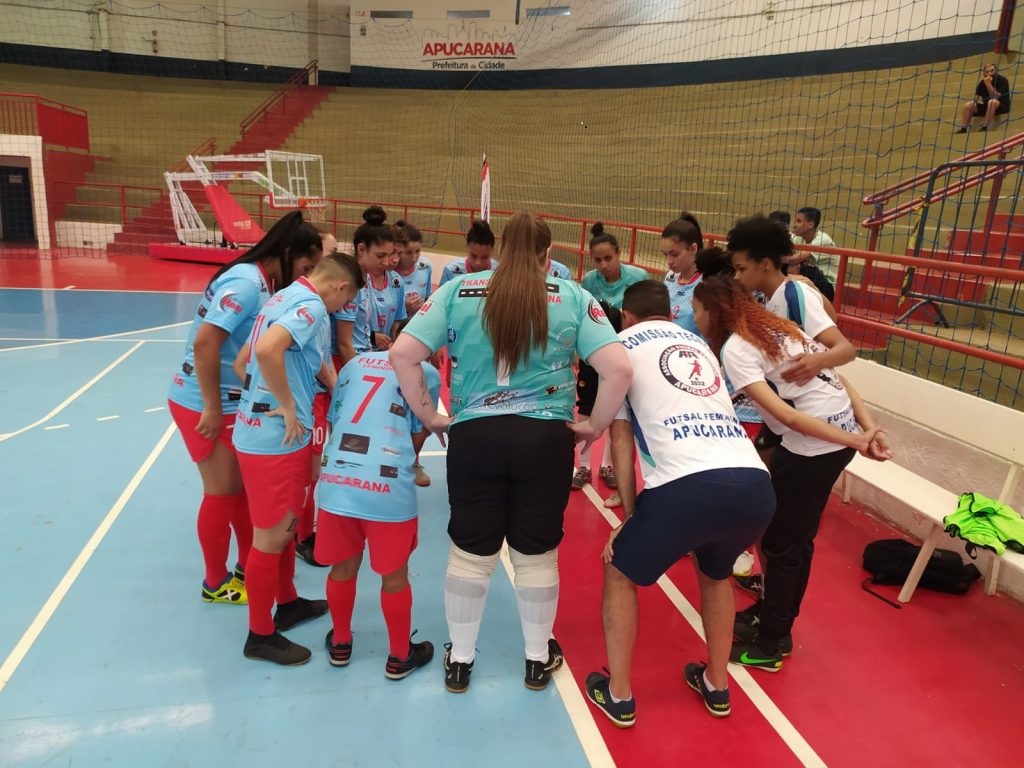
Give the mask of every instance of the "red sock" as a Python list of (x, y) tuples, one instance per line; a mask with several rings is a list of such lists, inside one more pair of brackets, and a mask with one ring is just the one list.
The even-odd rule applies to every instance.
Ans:
[(311, 485), (306, 495), (303, 506), (297, 520), (297, 533), (299, 541), (303, 541), (310, 537), (314, 531), (315, 503), (314, 499), (313, 486)]
[(356, 594), (356, 578), (343, 581), (336, 581), (328, 576), (326, 583), (326, 595), (333, 624), (333, 636), (332, 640), (333, 644), (352, 643), (351, 621), (353, 613)]
[(411, 587), (407, 586), (404, 590), (397, 592), (389, 592), (381, 591), (381, 607), (387, 627), (390, 647), (390, 655), (403, 660), (409, 656), (410, 644), (412, 596)]
[(230, 522), (235, 503), (235, 497), (204, 494), (203, 500), (199, 509), (197, 521), (198, 536), (205, 564), (205, 584), (210, 589), (216, 589), (228, 575), (226, 567), (231, 535)]
[(272, 613), (282, 554), (276, 553), (267, 553), (252, 547), (245, 565), (248, 600), (250, 630), (256, 634), (269, 635), (275, 632)]
[(246, 494), (244, 490), (234, 497), (236, 503), (232, 513), (231, 524), (234, 531), (238, 551), (237, 562), (244, 568), (247, 561), (253, 538), (252, 525)]
[(278, 605), (294, 601), (298, 596), (294, 583), (295, 565), (295, 540), (291, 539), (287, 547), (281, 554), (277, 584), (276, 601)]

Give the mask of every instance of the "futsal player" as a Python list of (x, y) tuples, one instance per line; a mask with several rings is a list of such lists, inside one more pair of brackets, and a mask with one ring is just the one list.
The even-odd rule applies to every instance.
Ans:
[(693, 322), (692, 297), (693, 289), (701, 279), (701, 274), (697, 267), (696, 260), (697, 253), (704, 247), (703, 235), (698, 220), (691, 214), (684, 211), (679, 217), (668, 224), (661, 233), (660, 250), (665, 257), (669, 271), (665, 274), (664, 281), (670, 294), (672, 320), (681, 327), (692, 332), (696, 332), (696, 327)]
[(496, 241), (494, 234), (488, 222), (481, 220), (474, 220), (466, 233), (466, 258), (461, 260), (452, 260), (443, 268), (439, 283), (441, 287), (455, 276), (497, 269), (498, 263), (492, 256)]

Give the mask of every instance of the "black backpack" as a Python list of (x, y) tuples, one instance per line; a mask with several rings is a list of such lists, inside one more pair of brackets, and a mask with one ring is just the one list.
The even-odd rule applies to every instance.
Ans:
[[(872, 575), (861, 586), (868, 592), (893, 605), (899, 606), (870, 589), (867, 585), (903, 585), (922, 547), (900, 539), (875, 540), (865, 547), (863, 555), (863, 568)], [(935, 549), (923, 572), (918, 586), (940, 592), (961, 595), (968, 591), (972, 583), (982, 576), (974, 564), (964, 564), (959, 554), (951, 550)]]

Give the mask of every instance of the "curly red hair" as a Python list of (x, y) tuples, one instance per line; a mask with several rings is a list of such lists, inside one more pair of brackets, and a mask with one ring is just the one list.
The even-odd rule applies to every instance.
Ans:
[(798, 325), (769, 311), (762, 306), (731, 277), (719, 275), (705, 279), (696, 286), (693, 296), (706, 309), (709, 323), (704, 337), (717, 355), (731, 334), (735, 333), (762, 352), (766, 358), (774, 362), (780, 361), (785, 354), (779, 342), (786, 337), (800, 342), (803, 337)]

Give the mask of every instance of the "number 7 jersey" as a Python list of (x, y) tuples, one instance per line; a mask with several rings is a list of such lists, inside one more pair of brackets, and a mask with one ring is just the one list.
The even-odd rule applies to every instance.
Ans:
[[(332, 426), (330, 439), (325, 447), (317, 489), (318, 506), (327, 512), (372, 521), (399, 522), (415, 518), (417, 514), (413, 467), (415, 456), (411, 435), (424, 429), (401, 392), (386, 351), (359, 353), (340, 370), (329, 417)], [(430, 396), (436, 402), (440, 394), (441, 381), (438, 371), (424, 362), (422, 368)]]

